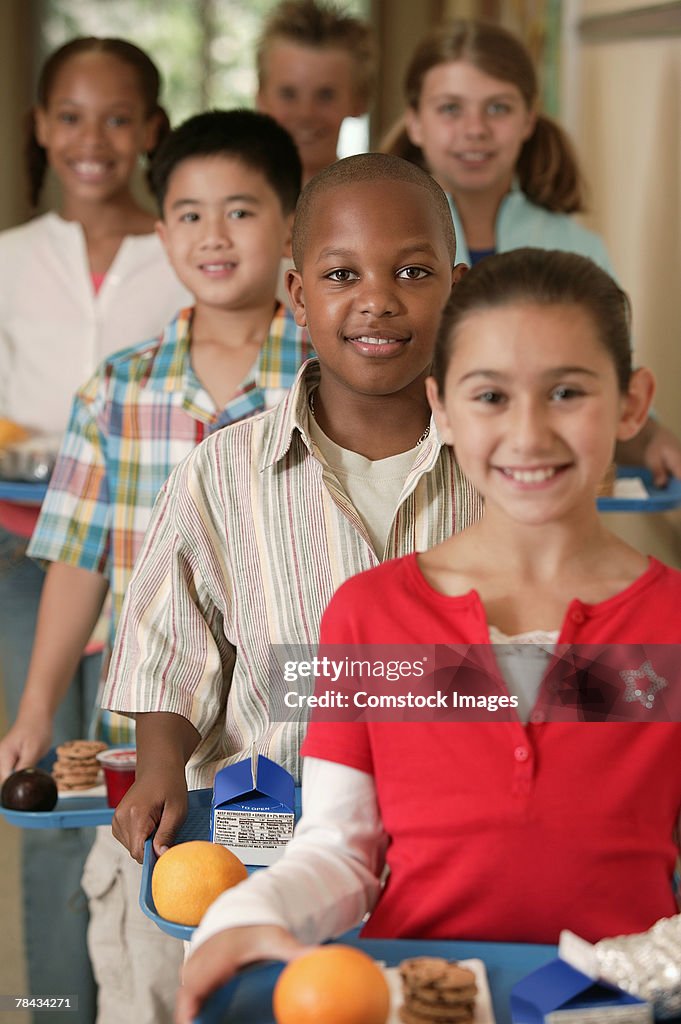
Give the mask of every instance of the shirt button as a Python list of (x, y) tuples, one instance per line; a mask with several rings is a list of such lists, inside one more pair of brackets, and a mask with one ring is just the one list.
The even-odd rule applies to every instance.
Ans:
[(572, 621), (577, 624), (581, 624), (585, 622), (586, 618), (585, 613), (581, 609), (577, 608), (572, 611), (570, 616)]
[(533, 723), (543, 723), (546, 718), (545, 712), (538, 710), (531, 712), (530, 721)]
[(527, 761), (529, 757), (529, 750), (525, 747), (519, 746), (514, 749), (514, 757), (516, 761), (522, 763)]

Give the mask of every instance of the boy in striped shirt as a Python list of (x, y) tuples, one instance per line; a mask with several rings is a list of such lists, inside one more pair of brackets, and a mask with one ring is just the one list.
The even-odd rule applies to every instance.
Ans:
[(321, 615), (336, 588), (349, 576), (390, 557), (427, 548), (479, 516), (480, 503), (431, 425), (425, 389), (440, 313), (461, 270), (455, 267), (455, 238), (444, 193), (428, 174), (400, 159), (372, 153), (340, 161), (316, 176), (304, 189), (295, 215), (293, 252), (297, 270), (289, 273), (289, 288), (297, 323), (308, 328), (319, 359), (305, 365), (290, 393), (277, 408), (213, 436), (171, 475), (161, 494), (126, 597), (104, 697), (104, 706), (136, 717), (138, 747), (137, 780), (115, 812), (114, 833), (140, 861), (145, 840), (158, 825), (154, 842), (158, 853), (168, 846), (186, 813), (187, 788), (210, 786), (219, 767), (244, 757), (253, 745), (299, 777), (300, 723), (273, 722), (268, 701), (271, 645), (316, 646)]

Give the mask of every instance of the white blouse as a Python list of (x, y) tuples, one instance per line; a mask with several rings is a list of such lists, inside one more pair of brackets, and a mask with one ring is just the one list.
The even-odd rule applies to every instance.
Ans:
[(90, 377), (103, 358), (118, 350), (158, 335), (179, 308), (193, 303), (192, 297), (178, 281), (155, 234), (125, 237), (97, 295), (90, 277), (84, 232), (79, 223), (66, 221), (54, 213), (49, 213), (0, 234), (0, 415), (38, 432), (59, 434), (65, 429), (74, 391)]

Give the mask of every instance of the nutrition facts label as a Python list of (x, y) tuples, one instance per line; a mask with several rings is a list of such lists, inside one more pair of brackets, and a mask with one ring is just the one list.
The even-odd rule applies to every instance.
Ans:
[(258, 812), (260, 813), (232, 811), (224, 809), (215, 809), (214, 816), (213, 841), (231, 847), (248, 847), (252, 849), (270, 849), (279, 847), (289, 842), (293, 835), (294, 823), (294, 815), (290, 813)]

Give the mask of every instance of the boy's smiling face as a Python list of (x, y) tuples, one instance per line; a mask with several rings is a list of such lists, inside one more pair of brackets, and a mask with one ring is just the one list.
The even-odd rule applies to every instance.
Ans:
[(436, 205), (426, 188), (401, 180), (379, 178), (332, 186), (317, 197), (307, 236), (301, 269), (289, 272), (289, 288), (297, 324), (307, 326), (323, 369), (323, 379), (354, 393), (369, 395), (390, 395), (409, 388), (424, 394), (424, 382), (430, 367), (440, 315), (459, 271), (453, 271), (445, 235)]
[(231, 310), (244, 310), (274, 302), (280, 264), (290, 238), (292, 215), (284, 215), (279, 198), (262, 173), (231, 156), (213, 155), (191, 157), (179, 163), (170, 178), (164, 202), (164, 218), (156, 226), (173, 268), (181, 281), (195, 295), (197, 310), (201, 307)]

